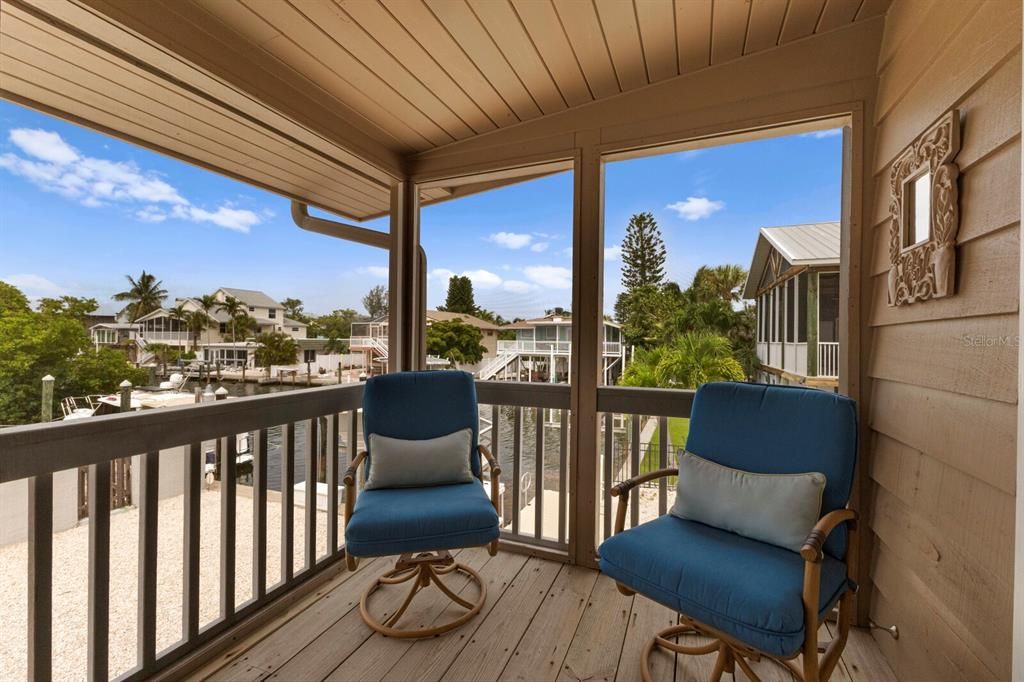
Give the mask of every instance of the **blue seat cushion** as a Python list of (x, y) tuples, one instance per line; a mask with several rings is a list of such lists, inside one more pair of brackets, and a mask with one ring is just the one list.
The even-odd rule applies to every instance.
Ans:
[(497, 513), (479, 481), (467, 483), (418, 488), (364, 490), (359, 493), (354, 510), (345, 530), (346, 550), (354, 556), (380, 556), (478, 546), (485, 545), (499, 536), (499, 521)]
[[(613, 579), (664, 605), (727, 634), (765, 653), (786, 657), (798, 652), (804, 640), (802, 593), (804, 561), (798, 553), (694, 522), (667, 515), (608, 538), (600, 547), (600, 569)], [(845, 564), (826, 555), (821, 568), (820, 615), (824, 614), (849, 587)]]

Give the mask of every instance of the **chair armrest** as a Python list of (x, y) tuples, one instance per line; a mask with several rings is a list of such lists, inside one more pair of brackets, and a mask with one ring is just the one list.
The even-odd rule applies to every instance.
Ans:
[(361, 451), (346, 470), (344, 475), (343, 482), (346, 487), (351, 487), (355, 485), (357, 472), (363, 462), (368, 455), (367, 451)]
[(678, 475), (678, 468), (674, 467), (670, 467), (661, 469), (638, 476), (629, 479), (611, 487), (610, 492), (611, 496), (619, 497), (623, 497), (633, 488), (646, 482), (667, 476)]
[(678, 474), (678, 469), (673, 466), (631, 478), (612, 487), (609, 492), (611, 496), (620, 498), (617, 505), (613, 534), (617, 534), (623, 531), (627, 512), (630, 491), (637, 486), (649, 481), (664, 477)]
[(492, 480), (501, 475), (501, 470), (495, 458), (486, 445), (479, 444), (478, 448), (481, 454), (486, 460), (490, 468)]
[(857, 511), (850, 509), (840, 509), (830, 512), (821, 518), (810, 532), (799, 552), (806, 562), (819, 563), (823, 560), (823, 546), (830, 533), (842, 523), (855, 523), (858, 518)]

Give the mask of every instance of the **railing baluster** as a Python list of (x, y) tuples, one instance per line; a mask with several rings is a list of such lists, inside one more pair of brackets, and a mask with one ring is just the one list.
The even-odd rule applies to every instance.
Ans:
[(156, 647), (156, 581), (158, 536), (158, 507), (159, 451), (150, 451), (140, 456), (140, 499), (138, 503), (139, 514), (138, 563), (137, 661), (146, 670), (155, 661)]
[(318, 418), (312, 418), (306, 422), (306, 442), (304, 450), (305, 486), (305, 563), (306, 569), (311, 569), (315, 566), (317, 542), (316, 532), (317, 510), (317, 460), (319, 441), (318, 431), (319, 423)]
[(253, 595), (257, 601), (264, 599), (266, 592), (267, 512), (268, 435), (266, 429), (259, 429), (253, 442), (253, 547), (252, 567)]
[(535, 463), (536, 473), (535, 496), (535, 521), (534, 536), (539, 539), (543, 537), (544, 491), (544, 409), (539, 407), (535, 409), (536, 438), (535, 445)]
[(221, 476), (221, 556), (220, 611), (223, 618), (228, 619), (234, 614), (235, 606), (236, 503), (236, 468), (237, 446), (236, 436), (232, 434), (222, 439), (220, 472)]
[(518, 406), (514, 408), (513, 444), (512, 501), (512, 532), (515, 536), (519, 534), (520, 515), (520, 487), (521, 448), (522, 408)]
[(614, 414), (608, 411), (604, 416), (604, 460), (603, 465), (604, 479), (603, 483), (604, 511), (603, 522), (604, 538), (612, 536), (612, 507), (610, 489), (614, 483), (612, 479), (613, 463), (613, 436)]
[[(667, 417), (660, 417), (658, 422), (659, 436), (659, 468), (663, 468), (667, 467), (669, 434)], [(659, 516), (666, 514), (667, 511), (668, 477), (661, 477), (658, 482), (659, 488)]]
[(52, 547), (53, 521), (53, 477), (52, 472), (33, 477), (29, 480), (28, 495), (28, 643), (28, 680), (50, 680), (52, 676)]
[[(640, 437), (641, 419), (640, 415), (633, 414), (631, 422), (632, 424), (631, 432), (631, 448), (630, 477), (638, 476), (640, 468)], [(639, 525), (639, 487), (634, 487), (630, 494), (630, 528)]]
[(328, 488), (327, 550), (328, 557), (333, 557), (337, 552), (338, 528), (338, 482), (339, 478), (338, 465), (338, 413), (332, 413), (327, 418), (327, 433), (325, 458), (326, 462), (326, 481)]
[(282, 512), (281, 517), (281, 579), (284, 584), (290, 581), (293, 575), (293, 520), (294, 516), (293, 501), (293, 481), (295, 428), (293, 423), (289, 423), (281, 427), (282, 440), (281, 495)]
[(109, 461), (88, 466), (89, 547), (88, 604), (88, 652), (87, 679), (98, 682), (107, 682), (109, 675), (109, 625), (110, 529), (111, 467)]
[(183, 592), (182, 605), (183, 635), (187, 641), (192, 641), (198, 636), (199, 622), (200, 531), (202, 483), (205, 472), (205, 458), (202, 442), (196, 442), (189, 445), (185, 456), (183, 515)]
[(568, 430), (568, 409), (560, 409), (559, 459), (559, 481), (558, 540), (560, 544), (566, 542), (566, 522), (568, 493), (567, 488), (567, 452)]

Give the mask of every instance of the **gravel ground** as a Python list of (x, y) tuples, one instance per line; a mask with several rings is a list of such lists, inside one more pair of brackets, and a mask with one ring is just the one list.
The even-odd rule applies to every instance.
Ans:
[[(78, 527), (53, 535), (54, 588), (53, 593), (53, 674), (55, 680), (81, 680), (87, 675), (88, 523), (83, 521)], [(138, 510), (132, 507), (111, 512), (110, 677), (114, 677), (135, 666), (138, 545)], [(18, 543), (0, 548), (0, 680), (25, 679), (27, 648), (27, 543)], [(159, 501), (157, 580), (157, 651), (163, 650), (181, 639), (182, 558), (183, 532), (182, 496)], [(220, 495), (217, 490), (205, 490), (201, 498), (200, 626), (219, 618)], [(251, 488), (238, 485), (236, 525), (236, 605), (252, 598), (252, 510)], [(268, 541), (267, 552), (268, 583), (272, 585), (280, 579), (280, 544), (281, 510), (278, 496), (272, 493), (267, 506)], [(295, 571), (304, 564), (304, 508), (296, 507), (294, 517), (294, 551)], [(326, 513), (318, 512), (318, 555), (326, 554)]]

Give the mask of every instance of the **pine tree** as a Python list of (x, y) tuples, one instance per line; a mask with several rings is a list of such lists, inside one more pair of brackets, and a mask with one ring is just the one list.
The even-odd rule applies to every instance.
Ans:
[(456, 275), (450, 278), (444, 310), (455, 313), (469, 314), (471, 315), (476, 314), (477, 310), (475, 303), (472, 282), (469, 277)]
[(628, 292), (647, 285), (660, 286), (665, 276), (666, 249), (658, 226), (652, 213), (645, 212), (633, 215), (630, 219), (622, 245), (622, 279), (623, 289)]

